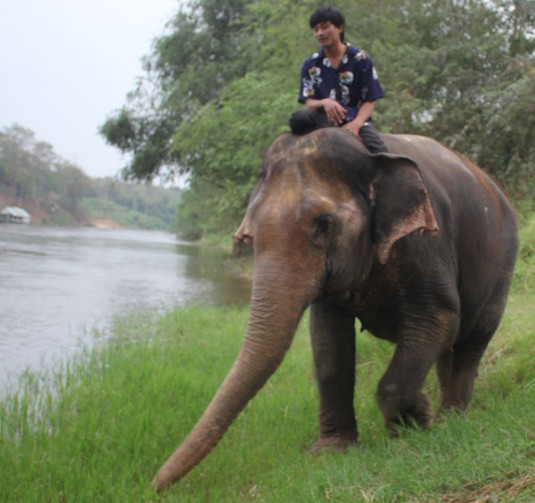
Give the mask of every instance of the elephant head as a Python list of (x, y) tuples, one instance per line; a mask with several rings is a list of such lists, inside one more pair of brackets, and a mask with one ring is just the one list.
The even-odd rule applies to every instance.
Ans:
[(365, 281), (375, 261), (381, 265), (387, 261), (397, 240), (414, 230), (435, 231), (437, 227), (420, 171), (411, 159), (387, 154), (369, 155), (358, 140), (346, 131), (329, 128), (304, 136), (284, 135), (275, 140), (267, 152), (257, 186), (250, 200), (248, 215), (254, 234), (254, 271), (251, 312), (243, 345), (234, 365), (194, 429), (159, 471), (153, 483), (159, 491), (183, 476), (209, 453), (241, 411), (279, 366), (291, 343), (298, 324), (306, 308), (321, 296), (342, 294), (358, 289)]

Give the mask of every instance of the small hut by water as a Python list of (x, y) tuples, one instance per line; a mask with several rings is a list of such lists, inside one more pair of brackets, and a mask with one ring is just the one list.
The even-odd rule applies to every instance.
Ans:
[(22, 208), (18, 207), (6, 207), (0, 211), (0, 223), (12, 223), (29, 224), (31, 220), (31, 215), (27, 211)]

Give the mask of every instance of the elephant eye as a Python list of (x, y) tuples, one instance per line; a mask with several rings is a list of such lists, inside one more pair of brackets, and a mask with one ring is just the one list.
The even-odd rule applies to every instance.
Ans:
[(313, 239), (317, 239), (322, 237), (330, 233), (334, 226), (334, 219), (332, 215), (328, 213), (320, 214), (314, 221), (313, 232)]

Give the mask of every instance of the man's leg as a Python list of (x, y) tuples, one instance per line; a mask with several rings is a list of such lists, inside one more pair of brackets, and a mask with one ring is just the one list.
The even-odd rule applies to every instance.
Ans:
[(289, 125), (292, 133), (299, 135), (303, 135), (315, 130), (329, 126), (326, 115), (323, 109), (317, 109), (305, 107), (294, 112), (289, 119)]
[(377, 131), (374, 126), (372, 122), (367, 122), (360, 128), (359, 135), (365, 147), (373, 154), (383, 152), (389, 152), (386, 146), (380, 137)]

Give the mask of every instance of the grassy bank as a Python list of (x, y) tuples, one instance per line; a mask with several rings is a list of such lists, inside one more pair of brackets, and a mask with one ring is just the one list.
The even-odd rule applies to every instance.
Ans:
[[(533, 294), (514, 293), (503, 323), (485, 358), (471, 411), (466, 417), (452, 415), (428, 432), (407, 432), (395, 441), (387, 439), (373, 395), (392, 348), (366, 334), (360, 334), (357, 397), (361, 444), (344, 455), (310, 456), (305, 450), (315, 440), (317, 399), (305, 320), (281, 369), (240, 417), (212, 454), (180, 483), (162, 496), (160, 501), (313, 501), (471, 501), (470, 496), (497, 495), (500, 501), (534, 501), (535, 493), (534, 453), (535, 372), (533, 362), (535, 314)], [(148, 484), (158, 467), (193, 425), (225, 375), (238, 350), (246, 323), (246, 308), (189, 308), (155, 319), (141, 317), (116, 324), (113, 343), (70, 362), (47, 383), (34, 376), (26, 376), (18, 393), (3, 401), (0, 412), (0, 502), (159, 501)], [(427, 386), (436, 403), (435, 377), (431, 375)]]
[[(158, 468), (193, 426), (227, 372), (240, 347), (247, 320), (247, 308), (190, 308), (173, 311), (159, 318), (144, 315), (116, 322), (111, 343), (80, 355), (49, 376), (26, 375), (15, 392), (3, 398), (0, 407), (0, 502), (154, 502), (158, 501), (223, 502), (254, 501), (279, 502), (431, 501), (454, 502), (482, 501), (531, 502), (535, 500), (535, 311), (534, 274), (535, 227), (532, 222), (523, 228), (521, 258), (504, 320), (483, 361), (471, 410), (466, 416), (450, 415), (428, 432), (407, 431), (397, 440), (388, 440), (375, 399), (375, 390), (392, 352), (392, 345), (359, 333), (356, 402), (361, 444), (345, 453), (313, 457), (306, 452), (317, 435), (317, 402), (306, 318), (301, 324), (292, 347), (278, 372), (244, 411), (215, 450), (181, 482), (159, 497), (148, 484)], [(437, 405), (436, 377), (431, 373), (425, 387)]]

